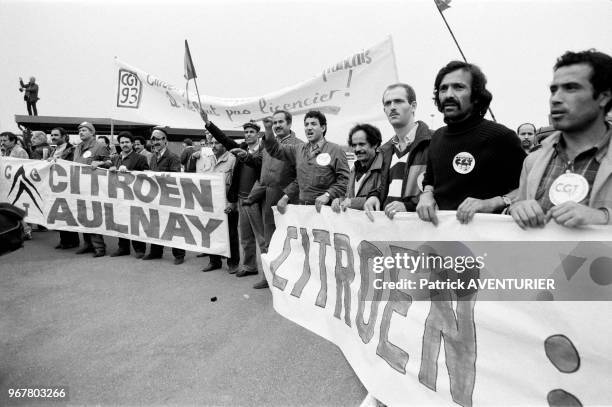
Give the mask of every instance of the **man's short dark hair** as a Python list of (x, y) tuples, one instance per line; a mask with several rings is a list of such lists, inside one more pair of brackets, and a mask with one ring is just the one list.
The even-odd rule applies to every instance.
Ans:
[(141, 145), (145, 146), (146, 145), (146, 141), (145, 141), (144, 137), (140, 136), (135, 136), (134, 138), (134, 142), (139, 141)]
[(52, 133), (55, 130), (57, 130), (62, 138), (66, 139), (68, 135), (66, 130), (62, 127), (56, 127), (51, 130)]
[(304, 118), (304, 122), (309, 118), (316, 118), (321, 126), (326, 126), (324, 131), (323, 134), (325, 136), (327, 129), (327, 121), (325, 115), (321, 112), (317, 110), (312, 110), (307, 112)]
[(103, 136), (99, 136), (98, 139), (103, 139), (107, 146), (111, 145), (110, 144), (110, 142), (109, 137), (101, 135)]
[(191, 146), (193, 145), (193, 141), (189, 138), (187, 138), (183, 140), (183, 143), (187, 146)]
[[(593, 49), (590, 49), (585, 51), (575, 52), (568, 51), (558, 58), (553, 69), (555, 71), (562, 67), (578, 64), (587, 64), (591, 66), (592, 70), (592, 74), (590, 78), (590, 82), (594, 89), (593, 98), (597, 98), (601, 92), (612, 91), (612, 58), (611, 56)], [(612, 98), (604, 108), (604, 115), (608, 113), (612, 107)]]
[(406, 91), (407, 100), (410, 104), (416, 101), (416, 94), (414, 90), (410, 85), (403, 83), (395, 83), (388, 86), (387, 87), (383, 93), (382, 100), (383, 105), (384, 103), (384, 95), (390, 90), (397, 88), (402, 88)]
[(374, 147), (378, 147), (382, 142), (382, 138), (380, 130), (375, 126), (368, 124), (357, 124), (349, 131), (348, 140), (348, 145), (352, 147), (352, 137), (355, 132), (362, 130), (366, 135), (366, 139), (369, 144)]
[(275, 110), (273, 114), (274, 115), (280, 113), (284, 114), (285, 120), (288, 124), (291, 124), (292, 122), (292, 115), (289, 111), (285, 110)]
[(531, 125), (534, 131), (534, 136), (537, 130), (535, 125), (531, 123), (527, 122), (525, 123), (523, 123), (518, 126), (516, 132), (518, 136), (518, 134), (520, 130), (520, 128), (526, 125)]
[(0, 137), (6, 136), (10, 142), (15, 142), (17, 141), (17, 137), (14, 133), (10, 132), (2, 132), (1, 134), (0, 132)]
[(121, 140), (121, 138), (128, 138), (132, 144), (134, 141), (134, 137), (131, 132), (127, 131), (121, 131), (118, 135), (117, 137), (117, 141), (120, 142)]
[(464, 70), (470, 73), (472, 78), (471, 93), (471, 100), (474, 105), (474, 112), (483, 118), (488, 109), (493, 96), (486, 88), (487, 81), (486, 77), (479, 67), (473, 64), (460, 61), (451, 61), (437, 73), (434, 86), (434, 102), (439, 111), (442, 112), (443, 108), (439, 100), (439, 87), (444, 77), (448, 74), (457, 70)]

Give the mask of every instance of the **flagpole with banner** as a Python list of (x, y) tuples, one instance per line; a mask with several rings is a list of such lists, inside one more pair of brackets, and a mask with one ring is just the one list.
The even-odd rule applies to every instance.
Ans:
[[(468, 63), (467, 59), (464, 54), (454, 34), (443, 13), (446, 9), (450, 8), (450, 4), (451, 0), (433, 0), (447, 28), (459, 51), (464, 61), (464, 62)], [(488, 108), (489, 113), (494, 121), (497, 122), (495, 117), (491, 108)]]
[[(184, 60), (185, 78), (188, 84), (189, 80), (193, 78), (195, 85), (196, 89), (196, 93), (198, 97), (198, 106), (201, 106), (201, 100), (199, 92), (196, 78), (197, 78), (196, 72), (190, 52), (187, 39), (185, 41), (185, 53)], [(188, 95), (187, 88), (186, 89), (187, 96)]]

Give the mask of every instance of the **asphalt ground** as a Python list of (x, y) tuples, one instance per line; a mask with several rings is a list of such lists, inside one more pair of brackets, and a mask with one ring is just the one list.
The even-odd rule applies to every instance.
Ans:
[[(208, 262), (188, 251), (185, 264), (173, 266), (170, 250), (166, 248), (163, 260), (143, 261), (131, 256), (92, 258), (90, 254), (76, 255), (75, 250), (53, 250), (59, 239), (56, 232), (34, 232), (34, 240), (26, 242), (24, 248), (0, 258), (0, 405), (176, 405), (275, 406), (329, 405), (358, 406), (367, 393), (340, 351), (336, 346), (277, 314), (273, 309), (271, 291), (251, 289), (260, 276), (237, 278), (225, 269), (205, 273), (199, 271)], [(8, 398), (8, 388), (68, 388), (68, 401), (53, 402), (49, 400)], [(115, 251), (117, 239), (105, 237), (108, 253)]]

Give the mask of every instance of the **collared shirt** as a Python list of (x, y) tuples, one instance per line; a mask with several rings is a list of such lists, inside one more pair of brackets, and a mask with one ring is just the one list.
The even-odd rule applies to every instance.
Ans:
[(566, 143), (562, 135), (559, 139), (553, 146), (554, 151), (538, 187), (535, 198), (544, 212), (549, 211), (554, 205), (551, 201), (549, 195), (549, 191), (554, 181), (560, 176), (568, 171), (581, 175), (587, 180), (589, 187), (588, 193), (580, 203), (588, 204), (593, 184), (601, 162), (608, 150), (611, 136), (608, 134), (602, 141), (587, 150), (580, 153), (571, 161), (568, 156)]
[(156, 159), (160, 160), (159, 159), (165, 152), (167, 148), (164, 148), (158, 152), (155, 152), (154, 154), (156, 158)]

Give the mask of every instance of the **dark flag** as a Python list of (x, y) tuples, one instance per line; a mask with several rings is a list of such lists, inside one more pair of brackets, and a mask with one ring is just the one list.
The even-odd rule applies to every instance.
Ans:
[(184, 76), (186, 80), (188, 80), (193, 79), (197, 77), (195, 70), (195, 69), (191, 56), (187, 40), (185, 40), (185, 47), (184, 66), (185, 72)]
[(436, 5), (440, 11), (441, 12), (445, 11), (446, 9), (450, 8), (450, 4), (451, 0), (434, 0), (436, 4)]

